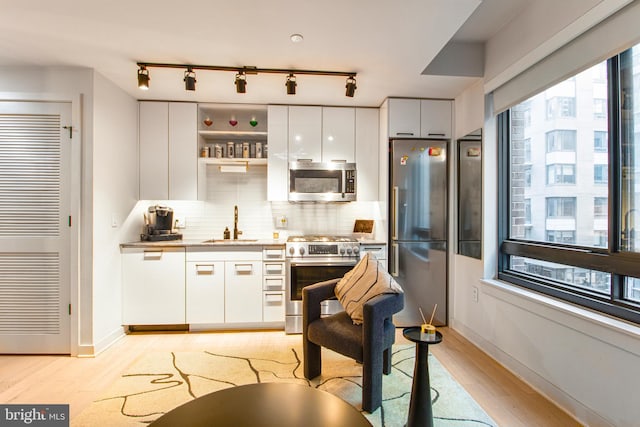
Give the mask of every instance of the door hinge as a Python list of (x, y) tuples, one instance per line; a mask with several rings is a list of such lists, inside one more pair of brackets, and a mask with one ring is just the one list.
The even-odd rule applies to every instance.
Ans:
[(68, 216), (68, 226), (71, 227), (72, 225), (72, 217), (70, 216)]
[(63, 130), (64, 129), (69, 131), (69, 138), (72, 139), (73, 126), (63, 126)]
[(68, 306), (68, 312), (70, 316), (72, 313), (72, 307), (70, 303)]

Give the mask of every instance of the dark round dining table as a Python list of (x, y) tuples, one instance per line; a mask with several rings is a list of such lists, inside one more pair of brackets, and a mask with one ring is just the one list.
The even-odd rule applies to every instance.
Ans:
[(369, 421), (354, 407), (333, 394), (304, 385), (288, 383), (257, 383), (228, 388), (199, 397), (176, 408), (165, 414), (149, 425), (153, 427), (195, 427), (199, 426), (236, 427), (371, 427)]

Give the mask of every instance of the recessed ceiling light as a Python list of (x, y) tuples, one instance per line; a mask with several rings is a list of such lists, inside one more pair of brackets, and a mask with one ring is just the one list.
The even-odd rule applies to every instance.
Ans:
[(303, 41), (303, 36), (300, 34), (295, 33), (290, 36), (291, 41), (294, 43), (299, 43)]

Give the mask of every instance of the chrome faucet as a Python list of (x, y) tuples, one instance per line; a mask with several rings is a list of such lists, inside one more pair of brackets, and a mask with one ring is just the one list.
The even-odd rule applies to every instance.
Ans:
[(238, 239), (238, 235), (242, 234), (242, 231), (239, 231), (238, 228), (238, 207), (236, 204), (234, 207), (234, 222), (233, 239), (236, 240)]

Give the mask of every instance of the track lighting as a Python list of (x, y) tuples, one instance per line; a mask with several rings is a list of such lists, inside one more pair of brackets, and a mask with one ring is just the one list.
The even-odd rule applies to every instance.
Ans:
[(246, 78), (246, 74), (242, 71), (235, 75), (235, 81), (236, 89), (237, 93), (246, 93), (246, 84), (247, 86)]
[(149, 76), (149, 72), (145, 66), (140, 66), (139, 70), (138, 71), (138, 85), (139, 89), (144, 90), (148, 90), (149, 88), (149, 82), (150, 78)]
[(190, 91), (195, 91), (196, 77), (195, 73), (191, 67), (188, 67), (184, 74), (185, 90)]
[(236, 73), (235, 82), (237, 93), (246, 93), (246, 87), (247, 83), (246, 78), (247, 74), (257, 74), (261, 73), (280, 74), (287, 74), (286, 85), (288, 95), (295, 95), (297, 86), (295, 74), (333, 76), (340, 76), (347, 77), (346, 92), (346, 97), (353, 97), (356, 89), (356, 82), (355, 78), (357, 73), (353, 72), (288, 69), (282, 69), (260, 68), (253, 66), (246, 66), (238, 67), (203, 65), (161, 63), (138, 62), (138, 85), (140, 89), (149, 89), (149, 79), (150, 81), (148, 68), (152, 67), (161, 68), (187, 68), (184, 74), (185, 90), (191, 91), (195, 91), (196, 77), (194, 69), (213, 71), (227, 71)]
[(356, 84), (355, 75), (352, 75), (347, 78), (346, 83), (346, 91), (345, 95), (348, 97), (353, 97), (356, 89)]
[(293, 73), (291, 73), (287, 76), (286, 81), (287, 95), (295, 95), (296, 93), (296, 88), (297, 84), (296, 82), (296, 78)]

